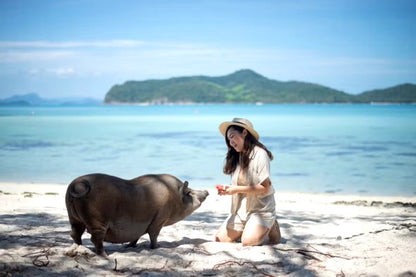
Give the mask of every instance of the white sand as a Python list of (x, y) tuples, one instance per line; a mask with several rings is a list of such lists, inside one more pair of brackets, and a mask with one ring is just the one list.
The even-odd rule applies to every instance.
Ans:
[[(125, 248), (120, 244), (104, 244), (110, 258), (106, 259), (95, 255), (87, 232), (83, 237), (84, 246), (75, 247), (69, 234), (70, 226), (67, 217), (64, 198), (66, 185), (20, 184), (0, 183), (0, 276), (64, 275), (69, 276), (95, 275), (100, 276), (126, 276), (143, 274), (153, 276), (277, 276), (285, 275), (298, 276), (416, 276), (416, 208), (397, 204), (389, 205), (397, 201), (416, 203), (416, 197), (373, 197), (277, 192), (276, 196), (279, 221), (283, 238), (281, 244), (252, 247), (244, 247), (239, 243), (217, 243), (213, 241), (214, 234), (227, 215), (230, 203), (229, 196), (218, 196), (213, 189), (209, 197), (193, 215), (182, 221), (162, 229), (159, 239), (159, 248), (152, 250), (148, 248), (149, 241), (147, 235), (140, 238), (137, 248)], [(375, 205), (371, 206), (371, 201), (383, 201)], [(345, 201), (350, 203), (333, 204), (337, 201)], [(364, 202), (351, 202), (357, 200), (368, 201)]]

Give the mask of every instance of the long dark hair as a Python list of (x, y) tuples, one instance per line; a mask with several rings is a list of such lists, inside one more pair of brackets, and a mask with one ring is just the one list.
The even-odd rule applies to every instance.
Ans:
[(250, 160), (250, 154), (255, 146), (259, 146), (266, 151), (270, 159), (273, 160), (273, 156), (271, 152), (261, 143), (248, 131), (245, 137), (243, 149), (240, 153), (235, 150), (230, 144), (230, 142), (227, 136), (228, 131), (231, 127), (241, 133), (243, 132), (244, 128), (236, 125), (232, 125), (227, 128), (225, 135), (225, 139), (228, 150), (226, 155), (225, 164), (223, 170), (224, 174), (231, 175), (235, 171), (239, 162), (241, 162), (240, 166), (242, 170), (247, 170)]

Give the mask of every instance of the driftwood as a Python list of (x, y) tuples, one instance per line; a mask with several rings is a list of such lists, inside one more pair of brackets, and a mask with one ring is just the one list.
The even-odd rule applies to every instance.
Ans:
[[(387, 231), (398, 230), (406, 229), (410, 231), (411, 232), (416, 232), (416, 224), (410, 223), (400, 223), (402, 224), (394, 225), (390, 228), (386, 228), (368, 232), (370, 234), (375, 234)], [(349, 239), (360, 236), (365, 235), (365, 233), (358, 233), (360, 234), (356, 234), (349, 237), (343, 238), (345, 239)]]
[(306, 247), (310, 247), (314, 249), (315, 250), (309, 250), (305, 248), (289, 248), (285, 249), (281, 248), (275, 248), (276, 250), (288, 252), (291, 251), (298, 253), (307, 257), (308, 258), (313, 259), (319, 261), (323, 261), (312, 254), (317, 254), (328, 257), (333, 258), (337, 258), (346, 259), (348, 260), (352, 258), (342, 257), (344, 256), (334, 255), (329, 253), (325, 253), (320, 251), (308, 244)]
[(46, 249), (43, 249), (39, 251), (24, 255), (23, 257), (32, 256), (33, 256), (32, 263), (34, 265), (37, 267), (44, 267), (48, 266), (50, 262), (49, 260), (49, 256), (54, 254), (54, 252), (50, 249), (53, 247), (50, 247)]
[[(261, 269), (258, 268), (254, 263), (248, 262), (241, 262), (230, 260), (215, 265), (212, 269), (212, 270), (217, 271), (222, 269), (223, 268), (229, 267), (235, 265), (242, 266), (248, 266), (254, 269), (259, 273), (263, 274), (265, 276), (271, 276), (269, 277), (276, 276), (271, 274), (270, 274)], [(284, 265), (280, 262), (276, 264), (270, 264), (273, 266), (277, 266), (275, 265), (282, 266)]]

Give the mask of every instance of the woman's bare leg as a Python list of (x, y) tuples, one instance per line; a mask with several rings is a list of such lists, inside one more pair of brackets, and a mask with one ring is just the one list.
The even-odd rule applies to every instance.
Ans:
[(269, 243), (272, 244), (277, 244), (279, 243), (281, 238), (280, 227), (277, 221), (277, 219), (274, 224), (271, 228), (268, 235), (269, 239)]
[(232, 230), (233, 229), (229, 229), (228, 230), (226, 222), (224, 224), (223, 223), (217, 232), (217, 233), (215, 236), (215, 241), (220, 242), (234, 242), (238, 240), (241, 237), (242, 233), (243, 232)]
[(241, 238), (241, 241), (244, 246), (256, 246), (261, 245), (264, 241), (269, 232), (269, 228), (266, 227), (262, 225), (257, 225), (250, 224), (252, 225), (246, 225)]

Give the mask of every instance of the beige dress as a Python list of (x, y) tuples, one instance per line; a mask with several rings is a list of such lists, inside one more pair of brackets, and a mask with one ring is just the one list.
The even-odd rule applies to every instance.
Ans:
[[(231, 215), (227, 219), (227, 228), (242, 232), (247, 224), (255, 224), (264, 226), (270, 229), (273, 225), (276, 217), (275, 209), (274, 189), (272, 185), (267, 195), (254, 195), (236, 194), (232, 195)], [(260, 184), (268, 178), (270, 178), (270, 160), (265, 150), (257, 146), (255, 147), (250, 155), (250, 160), (248, 168), (246, 171), (242, 171), (239, 164), (231, 177), (231, 185), (253, 186)]]

